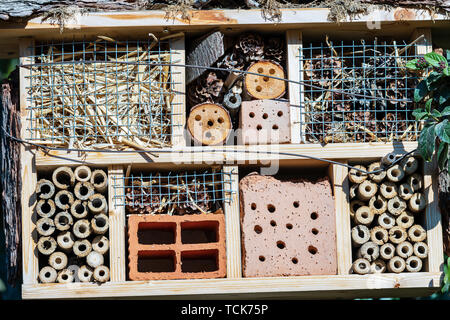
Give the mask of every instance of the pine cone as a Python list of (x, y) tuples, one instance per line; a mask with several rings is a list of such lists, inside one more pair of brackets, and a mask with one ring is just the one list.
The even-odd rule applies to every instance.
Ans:
[(262, 60), (264, 57), (264, 42), (261, 36), (257, 34), (249, 33), (241, 34), (235, 46), (236, 53), (245, 61), (248, 63), (250, 62)]
[(342, 62), (338, 59), (333, 57), (328, 56), (328, 57), (325, 56), (317, 59), (306, 60), (303, 67), (307, 79), (312, 80), (312, 84), (319, 86), (327, 87), (331, 85), (332, 79), (336, 78), (340, 75), (342, 66)]
[(194, 201), (195, 205), (192, 200), (188, 197), (186, 193), (180, 194), (179, 198), (180, 203), (177, 208), (177, 214), (181, 215), (186, 214), (202, 213), (198, 208), (199, 206), (203, 211), (207, 212), (211, 209), (212, 203), (207, 189), (205, 186), (197, 184), (198, 185), (189, 185), (188, 190), (189, 188), (190, 195)]
[(145, 214), (154, 213), (160, 206), (160, 197), (157, 189), (148, 187), (140, 188), (142, 187), (133, 188), (127, 188), (126, 193), (126, 206), (130, 214)]
[(188, 99), (190, 106), (194, 106), (201, 103), (208, 102), (219, 102), (219, 101), (223, 95), (223, 80), (217, 77), (216, 73), (212, 72), (209, 72), (197, 80), (193, 86), (190, 86), (188, 93)]
[(274, 37), (268, 39), (265, 45), (264, 52), (264, 59), (272, 60), (281, 64), (285, 57), (284, 42), (283, 40), (279, 38)]

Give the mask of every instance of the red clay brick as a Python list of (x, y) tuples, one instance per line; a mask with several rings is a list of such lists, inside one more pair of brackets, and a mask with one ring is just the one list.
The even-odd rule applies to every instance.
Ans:
[(243, 258), (243, 277), (291, 276), (306, 275), (337, 274), (336, 249), (336, 234), (334, 202), (330, 182), (326, 179), (322, 179), (315, 182), (304, 181), (296, 182), (284, 182), (271, 177), (251, 174), (240, 180), (240, 196)]
[(253, 100), (251, 101), (243, 101), (241, 105), (240, 116), (240, 143), (249, 145), (260, 144), (275, 144), (290, 143), (290, 107), (289, 102), (270, 100)]
[(129, 259), (129, 279), (134, 280), (190, 279), (211, 278), (221, 278), (226, 276), (226, 258), (224, 214), (208, 214), (173, 216), (162, 215), (130, 215), (128, 221)]

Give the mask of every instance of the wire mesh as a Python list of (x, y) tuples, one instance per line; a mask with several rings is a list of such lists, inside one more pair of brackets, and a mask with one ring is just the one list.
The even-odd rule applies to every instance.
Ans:
[[(113, 178), (114, 198), (114, 202), (116, 206), (125, 206), (128, 214), (162, 214), (177, 215), (214, 212), (223, 207), (224, 202), (230, 202), (233, 191), (231, 189), (231, 175), (234, 172), (225, 172), (221, 170), (209, 172), (207, 171), (200, 172), (194, 171), (172, 172), (165, 174), (160, 172), (156, 173), (139, 173), (120, 178)], [(124, 192), (119, 191), (122, 187)]]
[(414, 89), (419, 79), (416, 75), (408, 72), (405, 67), (406, 62), (417, 57), (415, 44), (400, 43), (374, 40), (370, 43), (364, 40), (348, 42), (341, 41), (334, 43), (327, 40), (326, 42), (305, 44), (300, 50), (300, 71), (304, 76), (305, 84), (300, 93), (304, 100), (300, 121), (302, 140), (313, 143), (331, 143), (389, 141), (415, 141), (418, 135), (418, 127), (412, 115)]
[(35, 64), (30, 70), (30, 85), (27, 89), (31, 114), (29, 121), (30, 140), (38, 141), (42, 143), (76, 147), (94, 147), (98, 148), (123, 145), (130, 141), (143, 147), (170, 146), (172, 133), (172, 101), (175, 95), (174, 89), (175, 83), (171, 68), (167, 66), (155, 66), (150, 63), (177, 63), (171, 60), (175, 51), (170, 49), (168, 42), (149, 40), (117, 41), (108, 40), (86, 41), (76, 41), (57, 43), (52, 42), (36, 44), (32, 58)]

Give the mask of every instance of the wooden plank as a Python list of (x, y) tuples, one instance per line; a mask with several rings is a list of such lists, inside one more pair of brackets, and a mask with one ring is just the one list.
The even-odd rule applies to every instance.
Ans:
[(417, 42), (416, 49), (416, 54), (419, 55), (423, 55), (427, 53), (432, 52), (433, 49), (432, 44), (432, 36), (431, 29), (427, 28), (417, 28), (413, 33), (413, 34), (411, 38), (412, 41), (417, 39), (418, 37), (423, 35), (423, 38)]
[[(23, 284), (34, 284), (38, 282), (38, 275), (39, 271), (38, 260), (36, 253), (36, 243), (37, 235), (34, 229), (34, 223), (37, 219), (35, 215), (36, 196), (35, 192), (37, 181), (37, 174), (35, 164), (35, 154), (31, 147), (22, 145), (21, 148), (21, 166), (22, 188), (21, 200), (22, 218), (22, 250)], [(30, 85), (30, 79), (26, 77), (30, 75), (30, 70), (25, 68), (20, 68), (20, 99), (21, 121), (21, 138), (25, 139), (29, 138), (31, 133), (28, 129), (30, 124), (29, 118), (30, 118), (29, 102), (27, 99), (28, 88)], [(29, 64), (33, 62), (32, 56), (34, 55), (34, 41), (29, 38), (24, 38), (19, 40), (20, 54), (20, 64)]]
[(241, 253), (241, 243), (240, 220), (239, 189), (239, 185), (238, 166), (224, 166), (223, 169), (225, 175), (225, 179), (229, 179), (229, 183), (225, 183), (225, 189), (232, 192), (225, 192), (225, 198), (229, 198), (232, 201), (225, 202), (224, 207), (225, 214), (226, 234), (227, 267), (227, 278), (242, 278)]
[[(186, 121), (186, 112), (185, 77), (186, 71), (184, 67), (178, 66), (171, 66), (171, 70), (173, 85), (172, 89), (175, 95), (172, 101), (172, 136), (172, 145), (175, 147), (182, 147), (186, 145), (184, 134), (184, 128)], [(171, 63), (182, 65), (185, 64), (185, 37), (183, 36), (170, 40), (170, 48), (172, 55), (171, 59), (172, 59)]]
[(437, 162), (424, 162), (424, 193), (428, 204), (425, 213), (425, 228), (427, 232), (427, 243), (429, 248), (428, 263), (428, 272), (442, 272), (443, 270), (444, 257), (443, 248), (442, 224), (440, 211), (438, 203), (438, 173)]
[[(304, 134), (304, 129), (301, 124), (304, 123), (304, 93), (304, 85), (289, 82), (288, 89), (289, 87), (289, 99), (291, 107), (290, 110), (291, 124), (291, 143), (297, 144), (301, 142), (305, 142)], [(303, 45), (302, 38), (302, 32), (298, 30), (290, 30), (286, 32), (287, 54), (287, 65), (288, 73), (287, 71), (288, 79), (291, 80), (301, 82), (303, 81), (303, 73), (300, 72), (300, 51)]]
[(441, 273), (420, 272), (420, 273), (385, 274), (318, 276), (258, 278), (232, 279), (211, 279), (143, 281), (130, 281), (119, 283), (110, 282), (99, 285), (91, 283), (51, 284), (34, 284), (24, 285), (22, 289), (24, 299), (46, 299), (120, 297), (150, 297), (159, 296), (183, 298), (187, 295), (201, 295), (211, 297), (215, 295), (224, 294), (238, 298), (249, 293), (253, 295), (261, 294), (274, 297), (282, 297), (288, 294), (298, 298), (323, 297), (327, 296), (327, 292), (331, 292), (332, 296), (328, 295), (329, 298), (337, 298), (344, 299), (350, 297), (355, 297), (354, 291), (363, 292), (370, 297), (372, 292), (377, 295), (381, 295), (377, 290), (395, 289), (400, 297), (402, 289), (414, 289), (414, 294), (418, 296), (422, 294), (426, 295), (438, 290)]
[[(75, 154), (68, 154), (62, 151), (52, 151), (47, 154), (39, 151), (35, 160), (38, 167), (49, 167), (67, 164), (73, 164), (73, 161), (85, 162), (89, 164), (99, 164), (103, 165), (129, 163), (134, 165), (145, 164), (150, 166), (158, 164), (196, 164), (200, 163), (215, 164), (226, 164), (265, 161), (276, 161), (282, 159), (303, 159), (302, 156), (321, 157), (328, 159), (373, 159), (382, 157), (391, 152), (402, 154), (417, 149), (417, 142), (396, 142), (392, 143), (362, 143), (330, 144), (323, 146), (316, 144), (292, 144), (270, 145), (238, 146), (204, 147), (191, 147), (179, 148), (175, 151), (170, 149), (151, 149), (152, 153), (159, 156), (150, 158), (137, 153), (124, 153), (119, 155), (115, 153), (90, 152), (82, 156)], [(244, 150), (252, 150), (250, 154)]]
[(123, 167), (119, 165), (112, 165), (108, 167), (108, 201), (109, 205), (110, 243), (110, 282), (122, 282), (126, 280), (126, 261), (127, 259), (125, 247), (126, 219), (125, 216), (125, 207), (122, 205), (124, 190), (123, 186), (124, 182), (123, 178), (124, 174)]
[(338, 274), (343, 275), (350, 274), (352, 263), (351, 227), (350, 217), (349, 212), (350, 212), (349, 201), (349, 193), (348, 168), (346, 167), (334, 164), (332, 168), (334, 188), (335, 208), (336, 212), (336, 236), (337, 248), (338, 270)]

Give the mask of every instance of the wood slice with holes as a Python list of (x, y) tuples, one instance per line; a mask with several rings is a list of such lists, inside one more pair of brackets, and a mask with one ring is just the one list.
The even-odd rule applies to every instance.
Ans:
[(220, 105), (211, 103), (205, 103), (194, 106), (191, 110), (187, 122), (188, 131), (195, 142), (204, 145), (216, 145), (225, 143), (231, 131), (232, 127), (231, 117), (226, 109)]
[[(268, 77), (251, 74), (246, 74), (244, 79), (245, 91), (251, 98), (262, 100), (267, 99), (275, 99), (284, 95), (286, 88), (285, 81), (275, 79)], [(282, 67), (277, 63), (265, 60), (264, 61), (254, 62), (247, 70), (248, 72), (257, 73), (279, 78), (285, 78), (285, 73)]]

